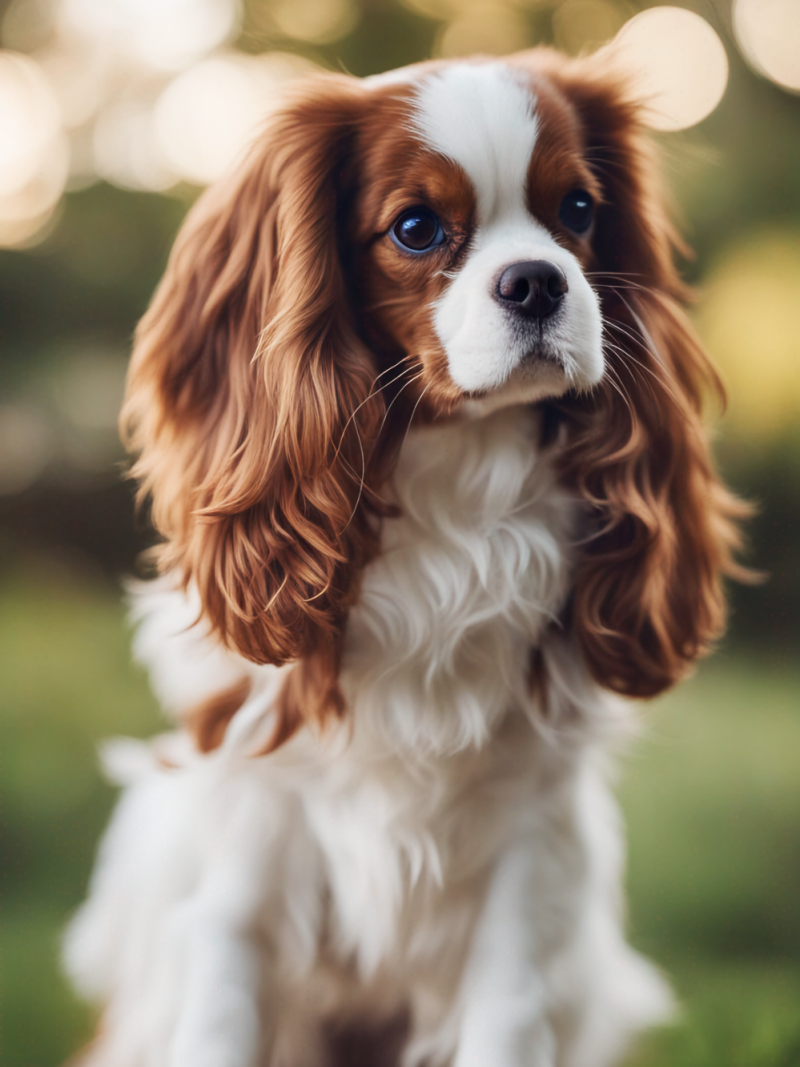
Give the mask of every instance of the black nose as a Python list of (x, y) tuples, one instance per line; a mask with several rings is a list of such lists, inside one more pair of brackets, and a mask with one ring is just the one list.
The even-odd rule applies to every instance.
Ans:
[(495, 298), (501, 305), (514, 310), (528, 317), (541, 319), (553, 313), (560, 303), (568, 289), (567, 279), (562, 271), (554, 264), (548, 261), (538, 260), (517, 263), (507, 267), (500, 277), (496, 287)]

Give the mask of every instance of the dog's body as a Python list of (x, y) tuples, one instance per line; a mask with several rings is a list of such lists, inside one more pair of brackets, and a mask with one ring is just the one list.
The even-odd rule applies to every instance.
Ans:
[[(644, 471), (665, 461), (664, 427), (680, 424), (643, 406), (625, 446), (610, 423), (602, 477), (637, 454), (636, 475), (626, 474), (625, 520), (587, 521), (600, 508), (621, 505), (625, 494), (566, 472), (586, 427), (581, 410), (552, 412), (536, 400), (593, 389), (603, 376), (599, 304), (581, 272), (591, 253), (569, 252), (515, 197), (532, 147), (507, 142), (528, 121), (532, 143), (548, 123), (527, 111), (518, 75), (486, 73), (497, 65), (455, 66), (453, 76), (409, 75), (399, 86), (420, 85), (414, 136), (436, 136), (435, 108), (454, 91), (494, 94), (500, 132), (484, 131), (483, 158), (462, 153), (460, 166), (478, 185), (478, 219), (466, 255), (434, 303), (437, 333), (450, 365), (447, 382), (437, 355), (420, 357), (422, 387), (411, 397), (388, 475), (369, 486), (375, 447), (393, 404), (347, 455), (335, 571), (316, 576), (317, 550), (329, 533), (320, 501), (357, 412), (374, 398), (375, 371), (387, 374), (405, 326), (380, 318), (375, 279), (360, 260), (374, 244), (353, 236), (350, 283), (368, 308), (359, 329), (375, 354), (369, 389), (342, 402), (326, 463), (293, 473), (287, 484), (306, 493), (299, 511), (276, 493), (267, 504), (227, 485), (224, 504), (201, 498), (221, 457), (228, 480), (250, 443), (259, 412), (238, 423), (235, 454), (216, 442), (193, 477), (194, 515), (203, 507), (207, 528), (256, 506), (272, 510), (247, 519), (247, 540), (191, 556), (195, 519), (176, 519), (162, 488), (177, 485), (181, 470), (154, 471), (180, 436), (138, 403), (140, 469), (173, 552), (165, 578), (138, 595), (138, 651), (165, 706), (185, 724), (186, 732), (112, 752), (116, 776), (130, 784), (106, 839), (90, 898), (69, 933), (68, 964), (80, 987), (107, 1005), (103, 1026), (86, 1062), (102, 1067), (324, 1067), (336, 1029), (406, 1017), (403, 1064), (462, 1067), (604, 1067), (616, 1061), (634, 1030), (666, 1016), (671, 1001), (665, 983), (624, 941), (621, 896), (624, 838), (608, 782), (608, 753), (630, 729), (630, 707), (604, 690), (636, 695), (660, 691), (697, 655), (719, 621), (710, 606), (735, 539), (727, 518), (737, 510), (714, 481), (699, 439), (677, 443), (678, 460), (647, 484)], [(539, 347), (553, 343), (556, 355), (499, 371), (485, 358), (494, 328), (479, 318), (465, 337), (461, 326), (473, 316), (472, 277), (495, 276), (512, 254), (538, 256), (546, 249), (552, 302), (535, 310)], [(246, 262), (227, 236), (225, 258), (201, 307), (231, 306), (220, 281)], [(632, 525), (662, 498), (673, 528), (640, 537)], [(634, 314), (643, 348), (671, 342), (646, 310)], [(587, 580), (586, 543), (604, 545), (601, 582)], [(306, 596), (293, 600), (291, 627), (282, 599), (301, 574)], [(264, 529), (277, 541), (255, 551), (260, 567), (242, 561)], [(693, 370), (682, 367), (668, 388), (691, 394)], [(153, 332), (176, 301), (173, 290), (150, 314)], [(223, 583), (245, 567), (251, 584), (232, 595)], [(286, 316), (273, 306), (265, 312), (269, 330), (285, 329)], [(279, 431), (296, 442), (315, 421), (306, 411), (302, 425)], [(171, 371), (170, 406), (191, 377)], [(650, 559), (661, 536), (680, 559)], [(160, 345), (142, 343), (138, 380)], [(453, 160), (458, 114), (443, 135)], [(635, 622), (620, 623), (615, 610), (630, 600)], [(503, 316), (517, 296), (497, 285)], [(426, 209), (408, 225), (433, 232)], [(390, 81), (370, 90), (397, 104)], [(696, 434), (691, 401), (679, 413)], [(401, 269), (422, 270), (401, 250)]]
[[(238, 731), (213, 756), (187, 758), (164, 747), (165, 768), (154, 759), (126, 799), (111, 832), (92, 902), (73, 931), (72, 968), (101, 994), (115, 989), (122, 1024), (107, 1058), (114, 1065), (164, 1062), (217, 1067), (261, 1063), (267, 1018), (279, 1049), (268, 1062), (294, 1067), (325, 1063), (317, 1043), (326, 1022), (385, 1018), (410, 1008), (415, 1027), (407, 1062), (457, 1063), (458, 1067), (554, 1063), (556, 1034), (561, 1064), (584, 1067), (609, 1063), (634, 1027), (658, 1019), (669, 1003), (656, 976), (623, 942), (620, 887), (623, 846), (618, 815), (607, 785), (603, 748), (626, 727), (622, 703), (604, 698), (567, 647), (550, 669), (558, 687), (546, 720), (530, 688), (530, 649), (563, 605), (570, 584), (576, 505), (556, 482), (552, 461), (535, 446), (536, 419), (516, 408), (451, 428), (415, 430), (399, 460), (395, 486), (403, 515), (385, 522), (382, 553), (368, 566), (347, 629), (341, 679), (353, 718), (320, 741), (304, 730), (267, 759), (247, 756), (268, 721), (279, 670), (240, 663), (254, 682)], [(196, 613), (179, 592), (143, 593), (139, 655), (154, 666), (166, 699), (187, 689), (182, 673), (217, 671), (203, 685), (231, 684), (236, 662), (188, 631)]]

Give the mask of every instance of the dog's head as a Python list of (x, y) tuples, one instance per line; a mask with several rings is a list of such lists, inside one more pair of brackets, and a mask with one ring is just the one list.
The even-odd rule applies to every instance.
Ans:
[(401, 89), (372, 89), (385, 102), (378, 108), (384, 122), (359, 133), (355, 158), (366, 161), (353, 176), (357, 191), (343, 237), (367, 323), (380, 349), (414, 357), (429, 409), (441, 414), (464, 406), (476, 413), (503, 403), (533, 401), (594, 387), (603, 375), (601, 304), (584, 271), (593, 264), (592, 238), (603, 193), (599, 180), (587, 162), (580, 125), (563, 92), (531, 65), (490, 62), (451, 64), (414, 77)]
[(701, 394), (720, 386), (679, 305), (684, 293), (672, 262), (672, 234), (637, 107), (603, 57), (571, 61), (547, 51), (532, 51), (503, 60), (424, 64), (365, 81), (331, 74), (305, 83), (271, 120), (238, 172), (203, 196), (187, 219), (156, 297), (138, 331), (123, 419), (126, 441), (139, 456), (135, 469), (164, 539), (159, 562), (197, 586), (208, 619), (226, 642), (257, 663), (305, 659), (318, 707), (333, 706), (336, 649), (360, 570), (376, 549), (382, 503), (380, 492), (411, 419), (474, 418), (504, 403), (545, 403), (564, 420), (562, 475), (585, 497), (589, 519), (568, 614), (592, 672), (602, 684), (628, 695), (654, 695), (676, 680), (719, 632), (724, 619), (720, 575), (733, 570), (735, 504), (715, 477), (700, 416)]

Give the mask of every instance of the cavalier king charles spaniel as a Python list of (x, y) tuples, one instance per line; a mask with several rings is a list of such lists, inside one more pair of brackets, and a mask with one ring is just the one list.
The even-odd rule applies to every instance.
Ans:
[(639, 106), (605, 54), (574, 60), (537, 49), (502, 59), (426, 63), (369, 79), (324, 74), (294, 88), (237, 171), (205, 194), (190, 213), (135, 343), (122, 422), (142, 497), (151, 501), (160, 576), (135, 591), (136, 652), (177, 729), (150, 742), (115, 741), (105, 753), (112, 777), (126, 788), (103, 843), (89, 896), (66, 936), (67, 968), (81, 991), (103, 1005), (99, 1034), (79, 1061), (93, 1067), (322, 1067), (360, 1062), (432, 1067), (603, 1067), (617, 1062), (634, 1032), (669, 1015), (668, 985), (625, 941), (622, 897), (623, 831), (610, 787), (610, 758), (636, 717), (623, 697), (654, 697), (682, 678), (724, 627), (723, 575), (736, 573), (737, 521), (744, 511), (714, 473), (700, 400), (721, 386), (682, 309), (686, 294), (673, 265), (674, 244)]

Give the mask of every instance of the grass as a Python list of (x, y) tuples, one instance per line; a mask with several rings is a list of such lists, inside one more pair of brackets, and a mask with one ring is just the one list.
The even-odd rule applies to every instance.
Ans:
[(45, 564), (32, 573), (5, 583), (0, 598), (0, 890), (0, 1062), (6, 1067), (55, 1067), (85, 1039), (90, 1023), (89, 1011), (73, 997), (58, 970), (58, 940), (67, 917), (84, 895), (95, 843), (113, 801), (113, 791), (98, 778), (94, 745), (97, 738), (116, 733), (147, 734), (158, 727), (158, 716), (143, 677), (131, 667), (126, 630), (117, 592), (79, 581)]
[[(620, 788), (629, 828), (630, 924), (634, 943), (664, 966), (684, 1007), (679, 1024), (645, 1037), (627, 1067), (800, 1067), (800, 669), (719, 654), (698, 676), (647, 714), (648, 732), (628, 756)], [(55, 1067), (86, 1038), (92, 1021), (58, 974), (58, 931), (84, 893), (95, 842), (114, 798), (97, 775), (94, 751), (95, 739), (114, 733), (147, 734), (160, 727), (157, 712), (141, 674), (130, 666), (127, 635), (117, 592), (46, 565), (5, 582), (0, 597), (0, 888), (0, 1062), (6, 1067)]]
[(697, 677), (661, 703), (650, 718), (648, 735), (627, 761), (621, 793), (629, 829), (629, 886), (631, 925), (635, 942), (663, 965), (672, 978), (684, 1009), (681, 1025), (648, 1037), (630, 1064), (641, 1067), (800, 1067), (800, 671), (721, 652)]

